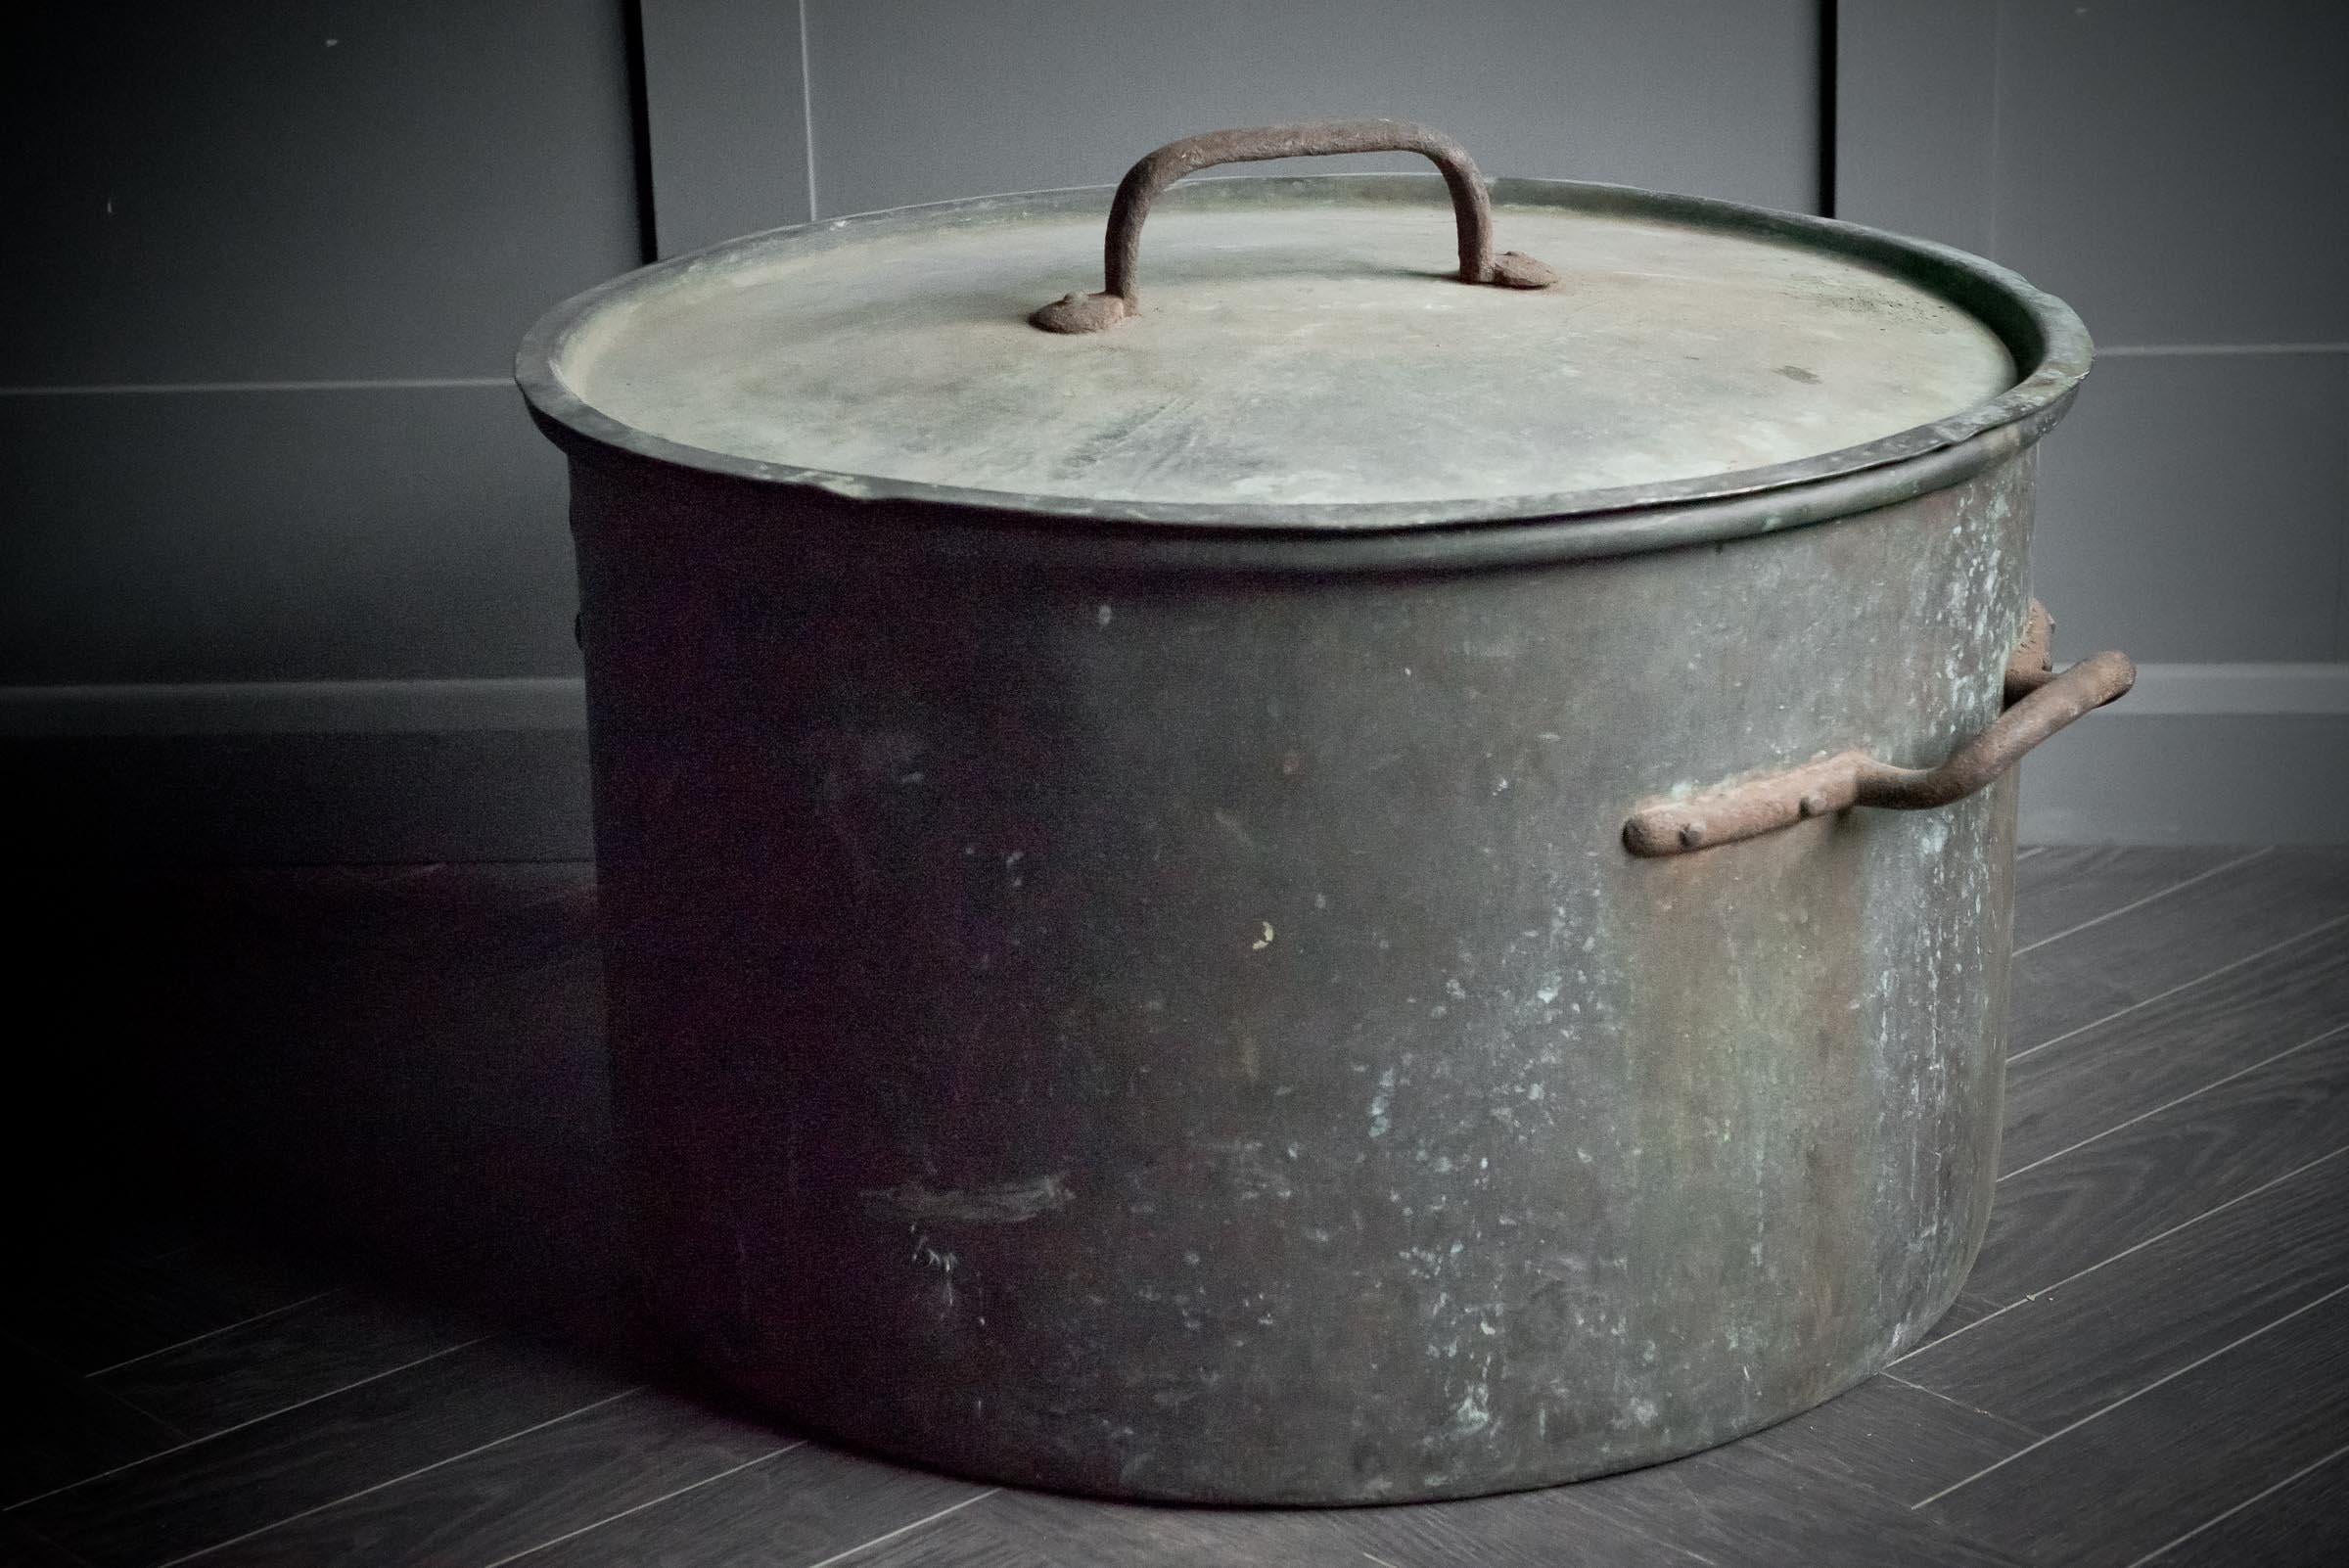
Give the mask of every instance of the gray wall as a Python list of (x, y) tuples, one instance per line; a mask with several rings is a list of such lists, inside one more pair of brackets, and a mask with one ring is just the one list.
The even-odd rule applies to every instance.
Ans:
[[(2137, 698), (2056, 742), (2028, 769), (2026, 834), (2049, 840), (2340, 836), (2315, 782), (2349, 733), (2349, 333), (2336, 260), (2349, 234), (2349, 119), (2328, 70), (2349, 41), (2343, 9), (2296, 2), (2047, 5), (2028, 0), (1751, 0), (1120, 4), (1055, 0), (642, 0), (638, 36), (621, 0), (360, 6), (310, 2), (45, 19), (0, 64), (15, 238), (0, 256), (0, 472), (14, 516), (0, 535), (0, 754), (54, 845), (271, 858), (583, 854), (585, 807), (561, 468), (504, 379), (514, 342), (544, 305), (643, 259), (781, 222), (994, 190), (1111, 180), (1147, 147), (1199, 128), (1334, 113), (1420, 117), (1458, 133), (1491, 172), (1618, 180), (1850, 216), (1984, 250), (2076, 302), (2104, 354), (2078, 411), (2048, 446), (2037, 575), (2070, 651), (2118, 644), (2150, 665)], [(641, 50), (642, 157), (631, 100), (631, 49)], [(2245, 790), (2278, 809), (2246, 820)]]
[(42, 34), (11, 38), (9, 242), (0, 252), (0, 446), (11, 512), (0, 577), (0, 683), (223, 681), (562, 673), (572, 669), (560, 469), (524, 419), (507, 376), (518, 330), (549, 301), (640, 260), (621, 10), (603, 0), (380, 5), (239, 2), (227, 6), (42, 8)]
[(548, 302), (642, 260), (623, 9), (612, 0), (236, 4), (43, 7), (15, 20), (0, 65), (10, 236), (0, 266), (0, 746), (7, 792), (38, 853), (163, 853), (298, 857), (576, 852), (584, 827), (570, 624), (573, 593), (561, 463), (530, 425), (507, 376), (518, 332)]
[(2307, 0), (2132, 0), (2128, 4), (1989, 0), (1848, 0), (1838, 9), (1838, 215), (1952, 242), (1993, 257), (2073, 303), (2097, 339), (2097, 363), (2073, 413), (2044, 447), (2035, 584), (2059, 621), (2058, 651), (2120, 646), (2142, 663), (2141, 687), (2128, 701), (2060, 739), (2026, 769), (2025, 835), (2046, 840), (2339, 840), (2349, 832), (2335, 807), (2349, 760), (2349, 299), (2341, 256), (2349, 250), (2349, 7)]

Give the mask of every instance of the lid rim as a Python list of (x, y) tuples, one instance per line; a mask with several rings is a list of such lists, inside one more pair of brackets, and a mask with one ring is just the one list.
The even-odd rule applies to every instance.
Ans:
[[(972, 198), (820, 220), (741, 237), (640, 268), (570, 298), (541, 316), (518, 346), (514, 379), (543, 425), (588, 444), (667, 465), (768, 485), (808, 487), (850, 502), (921, 503), (952, 510), (1193, 533), (1290, 533), (1334, 538), (1410, 530), (1453, 531), (1588, 518), (1590, 522), (1805, 488), (1825, 481), (1881, 476), (1885, 502), (1914, 491), (1898, 480), (1899, 467), (2024, 421), (2035, 427), (2017, 446), (2034, 439), (2060, 412), (2089, 371), (2094, 346), (2076, 312), (2008, 269), (1955, 248), (1838, 220), (1705, 198), (1589, 182), (1496, 178), (1490, 184), (1496, 206), (1532, 198), (1581, 210), (1693, 223), (1727, 232), (1800, 242), (1834, 255), (1869, 264), (1950, 300), (1999, 336), (2024, 375), (2000, 395), (1939, 420), (1855, 445), (1763, 467), (1639, 484), (1495, 497), (1311, 503), (1132, 501), (986, 489), (799, 467), (691, 446), (623, 423), (584, 401), (554, 369), (572, 332), (608, 301), (712, 257), (792, 237), (816, 237), (963, 215), (1047, 199), (1095, 198), (1105, 208), (1113, 188), (1102, 186)], [(1232, 177), (1259, 184), (1382, 188), (1441, 186), (1440, 176), (1409, 173)]]

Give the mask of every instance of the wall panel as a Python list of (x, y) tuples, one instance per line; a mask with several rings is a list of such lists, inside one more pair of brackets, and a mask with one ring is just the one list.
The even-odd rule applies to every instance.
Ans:
[(13, 17), (0, 64), (0, 191), (10, 217), (9, 243), (0, 249), (0, 387), (503, 375), (521, 333), (545, 305), (638, 260), (622, 8), (606, 0), (418, 0), (392, 7), (339, 0), (241, 0), (223, 5), (41, 6)]
[(1424, 119), (1461, 140), (1487, 173), (1616, 181), (1812, 210), (1818, 199), (1819, 10), (1815, 0), (1681, 0), (1666, 6), (1625, 6), (1598, 0), (1359, 0), (1350, 4), (1263, 4), (1256, 0), (1198, 0), (1182, 5), (1109, 5), (1062, 0), (806, 0), (817, 211), (825, 215), (1010, 190), (1111, 183), (1153, 146), (1198, 131), (1324, 116)]

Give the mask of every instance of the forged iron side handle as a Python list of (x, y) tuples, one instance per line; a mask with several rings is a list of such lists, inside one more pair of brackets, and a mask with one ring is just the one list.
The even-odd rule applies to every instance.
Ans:
[(1137, 312), (1139, 233), (1151, 204), (1164, 190), (1187, 174), (1217, 164), (1286, 158), (1379, 152), (1414, 152), (1434, 161), (1446, 180), (1455, 212), (1461, 282), (1523, 289), (1543, 289), (1558, 281), (1556, 272), (1540, 261), (1516, 252), (1494, 254), (1492, 216), (1485, 182), (1465, 150), (1450, 137), (1424, 125), (1396, 119), (1319, 121), (1212, 132), (1172, 142), (1143, 158), (1128, 170), (1116, 192), (1105, 237), (1105, 289), (1092, 295), (1072, 293), (1031, 314), (1031, 324), (1048, 332), (1074, 334), (1101, 331)]
[(1952, 804), (1988, 786), (2037, 745), (2078, 718), (2127, 693), (2135, 679), (2134, 665), (2118, 651), (2094, 654), (2057, 674), (2047, 669), (2051, 621), (2035, 601), (2029, 628), (2004, 675), (2007, 708), (1996, 721), (1933, 769), (1910, 769), (1887, 764), (1855, 750), (1635, 812), (1625, 824), (1624, 843), (1635, 855), (1665, 856), (1748, 839), (1856, 806), (1921, 810)]

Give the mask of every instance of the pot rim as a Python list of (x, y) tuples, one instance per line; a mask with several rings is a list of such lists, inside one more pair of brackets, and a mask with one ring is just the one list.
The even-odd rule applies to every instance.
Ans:
[[(1009, 492), (809, 469), (690, 446), (622, 423), (581, 399), (555, 369), (574, 331), (598, 310), (698, 264), (759, 247), (840, 244), (878, 229), (930, 226), (1011, 208), (1106, 211), (1112, 187), (1092, 186), (990, 196), (886, 209), (761, 231), (638, 268), (562, 301), (532, 325), (517, 351), (514, 376), (539, 426), (574, 457), (614, 456), (760, 488), (817, 494), (861, 512), (875, 503), (911, 522), (955, 523), (1068, 537), (1112, 530), (1124, 544), (1162, 541), (1181, 557), (1276, 566), (1305, 550), (1321, 567), (1440, 565), (1617, 554), (1763, 533), (1876, 508), (1949, 485), (2031, 444), (2061, 417), (2090, 369), (2094, 345), (2075, 311), (2011, 271), (1958, 249), (1853, 223), (1713, 199), (1590, 182), (1506, 178), (1490, 182), (1495, 205), (1544, 205), (1608, 215), (1685, 223), (1743, 236), (1793, 242), (1889, 273), (1969, 311), (2000, 337), (2022, 374), (2004, 392), (1953, 415), (1862, 444), (1755, 469), (1643, 484), (1507, 497), (1312, 504), (1128, 501)], [(1435, 174), (1236, 176), (1229, 183), (1401, 196), (1443, 187)]]

